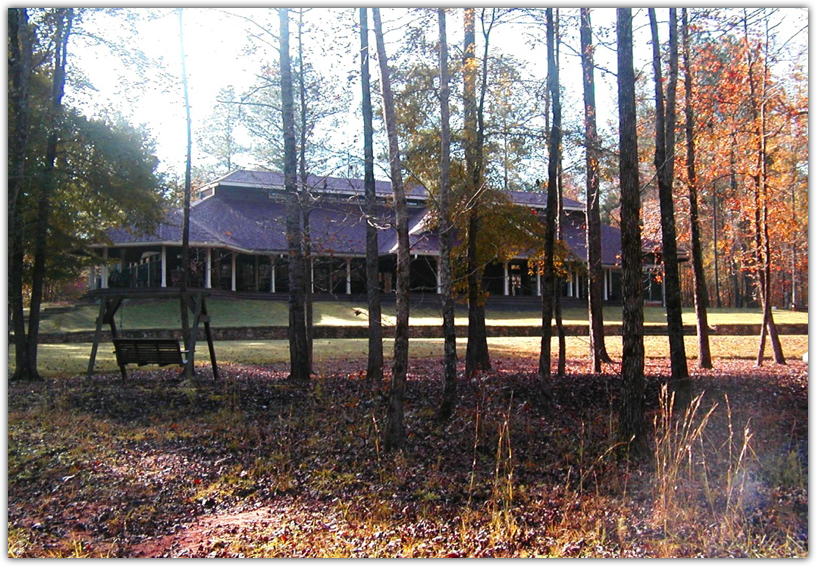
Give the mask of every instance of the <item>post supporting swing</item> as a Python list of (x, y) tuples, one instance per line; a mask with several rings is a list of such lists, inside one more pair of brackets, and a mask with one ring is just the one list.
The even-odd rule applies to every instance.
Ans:
[(173, 289), (162, 291), (137, 292), (133, 291), (124, 292), (120, 291), (107, 292), (101, 297), (99, 314), (97, 318), (94, 339), (88, 365), (87, 376), (93, 375), (96, 359), (101, 338), (103, 325), (109, 325), (112, 342), (120, 337), (115, 321), (115, 315), (125, 298), (139, 298), (144, 299), (159, 298), (163, 299), (179, 297), (181, 309), (187, 309), (193, 313), (192, 324), (187, 328), (182, 329), (183, 335), (182, 339), (187, 348), (187, 359), (184, 365), (187, 377), (192, 377), (194, 372), (195, 348), (199, 327), (203, 324), (205, 335), (207, 342), (214, 379), (218, 379), (218, 370), (211, 326), (211, 318), (207, 310), (206, 299), (209, 293), (199, 291), (189, 292), (183, 292)]

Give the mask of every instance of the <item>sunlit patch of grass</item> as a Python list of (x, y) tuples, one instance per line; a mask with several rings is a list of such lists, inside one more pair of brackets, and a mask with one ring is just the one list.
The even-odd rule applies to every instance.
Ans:
[[(288, 342), (283, 340), (261, 341), (219, 341), (215, 343), (216, 356), (219, 363), (241, 363), (251, 365), (280, 364), (289, 362)], [(85, 375), (91, 348), (91, 344), (77, 344), (40, 344), (39, 349), (40, 371), (46, 377)], [(368, 348), (367, 339), (319, 339), (314, 341), (314, 353), (317, 370), (321, 371), (320, 364), (340, 360), (359, 360), (362, 367)], [(759, 336), (729, 336), (713, 335), (710, 341), (713, 360), (754, 359), (758, 350)], [(536, 359), (540, 350), (540, 338), (536, 337), (487, 338), (491, 355), (511, 357), (521, 356)], [(410, 357), (415, 358), (437, 357), (443, 354), (442, 338), (417, 338), (410, 341)], [(808, 349), (808, 335), (784, 335), (780, 337), (786, 357), (799, 360)], [(111, 344), (104, 343), (99, 346), (95, 368), (95, 373), (119, 373)], [(668, 338), (664, 336), (645, 336), (644, 343), (646, 357), (653, 359), (667, 358), (669, 354)], [(571, 336), (567, 338), (567, 358), (571, 360), (589, 358), (589, 342), (587, 337)], [(622, 353), (622, 339), (618, 336), (606, 336), (607, 352), (618, 361)], [(205, 346), (199, 342), (196, 355), (196, 367), (209, 368), (209, 355)], [(692, 365), (697, 355), (697, 340), (695, 336), (685, 336), (687, 357)], [(384, 356), (389, 360), (393, 354), (393, 339), (384, 339)], [(457, 341), (458, 356), (464, 356), (467, 339), (461, 336)], [(13, 349), (9, 349), (9, 371), (13, 371)], [(557, 340), (552, 340), (552, 354), (557, 355)], [(770, 360), (770, 350), (766, 349), (766, 358)]]
[(89, 552), (87, 547), (83, 541), (74, 537), (71, 540), (63, 543), (56, 548), (49, 550), (49, 558), (70, 558), (81, 559), (94, 558), (95, 556)]
[[(253, 300), (237, 299), (209, 299), (208, 306), (214, 325), (220, 327), (255, 326), (288, 326), (287, 302), (283, 300)], [(177, 302), (172, 300), (126, 301), (117, 314), (116, 321), (120, 329), (165, 328), (180, 328), (180, 316)], [(348, 300), (339, 295), (332, 301), (315, 301), (314, 306), (314, 320), (317, 325), (363, 326), (368, 324), (366, 301)], [(488, 301), (486, 307), (487, 325), (539, 326), (541, 322), (540, 305), (536, 302), (513, 303), (508, 301), (497, 304)], [(41, 323), (41, 332), (93, 331), (99, 308), (95, 305), (77, 305), (69, 312), (47, 315)], [(760, 324), (762, 320), (761, 309), (710, 308), (708, 312), (709, 324)], [(434, 298), (425, 299), (419, 296), (412, 296), (411, 325), (441, 325), (441, 311)], [(587, 324), (587, 308), (578, 306), (563, 308), (564, 324)], [(774, 311), (775, 322), (808, 324), (808, 313), (780, 310)], [(666, 316), (664, 307), (650, 306), (644, 308), (644, 320), (646, 324), (665, 324)], [(620, 324), (622, 307), (609, 305), (605, 309), (604, 318), (607, 323)], [(395, 324), (394, 304), (385, 304), (383, 308), (383, 324), (391, 326)], [(456, 311), (456, 324), (467, 325), (466, 305), (458, 304)], [(693, 308), (683, 308), (683, 323), (694, 326), (696, 320)]]
[[(710, 346), (715, 365), (717, 360), (755, 359), (759, 344), (759, 336), (727, 336), (715, 335), (710, 338)], [(540, 338), (512, 337), (514, 338), (488, 338), (489, 346), (492, 354), (510, 356), (516, 355), (525, 356), (537, 356), (540, 351)], [(808, 335), (782, 335), (780, 339), (786, 356), (792, 359), (799, 359), (808, 350)], [(665, 359), (669, 357), (669, 344), (667, 336), (644, 336), (645, 357), (655, 359)], [(567, 359), (587, 358), (589, 354), (589, 342), (587, 337), (567, 337)], [(619, 361), (622, 354), (622, 338), (618, 336), (606, 336), (605, 341), (607, 350), (612, 358)], [(686, 352), (691, 364), (695, 362), (698, 352), (697, 336), (684, 336)], [(552, 339), (552, 356), (557, 356), (557, 340)], [(769, 346), (766, 350), (766, 358), (771, 359)]]
[(18, 527), (12, 525), (8, 525), (7, 538), (8, 558), (19, 558), (26, 557), (31, 546), (31, 543), (29, 535), (29, 529)]

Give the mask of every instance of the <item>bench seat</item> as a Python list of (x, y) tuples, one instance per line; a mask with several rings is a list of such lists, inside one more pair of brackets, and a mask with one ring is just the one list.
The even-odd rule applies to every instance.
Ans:
[(128, 338), (117, 338), (113, 340), (117, 362), (122, 372), (122, 376), (126, 378), (125, 365), (134, 363), (139, 366), (150, 365), (157, 365), (161, 366), (174, 365), (184, 366), (186, 362), (184, 358), (186, 352), (182, 351), (179, 342), (174, 339)]

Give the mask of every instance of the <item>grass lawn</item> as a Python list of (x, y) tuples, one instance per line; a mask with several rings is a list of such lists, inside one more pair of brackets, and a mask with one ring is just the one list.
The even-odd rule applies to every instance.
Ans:
[[(260, 326), (284, 326), (288, 324), (287, 303), (281, 301), (237, 300), (219, 299), (208, 302), (213, 327)], [(151, 328), (181, 328), (178, 306), (174, 301), (151, 301), (128, 302), (117, 311), (116, 322), (120, 330)], [(215, 343), (218, 363), (263, 364), (284, 363), (288, 361), (288, 344), (284, 341), (220, 341)], [(86, 373), (91, 347), (88, 343), (72, 344), (40, 344), (39, 349), (40, 371), (47, 377), (80, 375)], [(315, 302), (315, 323), (319, 325), (367, 325), (366, 312), (362, 302)], [(367, 350), (366, 339), (315, 340), (316, 371), (321, 371), (321, 364), (342, 360), (364, 360)], [(43, 319), (41, 333), (94, 330), (98, 307), (83, 305), (67, 312), (58, 312)], [(503, 305), (487, 305), (487, 325), (540, 326), (540, 314), (536, 305)], [(754, 359), (758, 348), (758, 336), (713, 336), (710, 340), (714, 359)], [(532, 359), (538, 356), (540, 340), (536, 338), (488, 338), (492, 356), (515, 355)], [(757, 309), (712, 309), (709, 313), (710, 324), (757, 324), (761, 322), (761, 311)], [(411, 339), (411, 358), (442, 357), (442, 339)], [(437, 307), (420, 304), (412, 305), (411, 325), (441, 325), (441, 316)], [(668, 339), (664, 336), (646, 336), (645, 341), (646, 357), (655, 359), (668, 357)], [(807, 336), (781, 336), (786, 356), (798, 359), (808, 350)], [(101, 343), (96, 366), (96, 372), (116, 372), (117, 368), (111, 343)], [(567, 337), (567, 359), (585, 359), (589, 346), (587, 337)], [(807, 323), (807, 312), (775, 311), (775, 320), (780, 323)], [(587, 324), (584, 308), (569, 308), (564, 311), (565, 324)], [(660, 307), (645, 307), (646, 324), (663, 324), (666, 312)], [(607, 340), (608, 352), (617, 360), (621, 354), (621, 337), (609, 336)], [(692, 364), (697, 354), (696, 336), (686, 336), (686, 350)], [(606, 308), (605, 322), (620, 323), (620, 307)], [(200, 342), (197, 349), (197, 363), (207, 365), (209, 361), (206, 345)], [(383, 323), (394, 324), (393, 305), (386, 305)], [(467, 324), (466, 307), (458, 306), (457, 324)], [(694, 309), (685, 309), (683, 322), (694, 325)], [(385, 340), (385, 355), (391, 356), (393, 340)], [(464, 356), (465, 339), (460, 339), (458, 345), (460, 357)], [(9, 349), (9, 371), (13, 370), (13, 350)]]
[[(278, 301), (213, 299), (208, 302), (213, 327), (262, 326), (288, 326), (287, 302)], [(137, 303), (127, 300), (117, 313), (116, 322), (119, 329), (180, 328), (179, 305), (174, 301), (141, 301)], [(364, 302), (342, 301), (321, 301), (315, 303), (314, 321), (318, 325), (367, 325), (367, 310)], [(94, 330), (99, 306), (83, 305), (70, 311), (49, 315), (46, 309), (40, 332), (65, 332)], [(493, 305), (487, 303), (487, 325), (539, 326), (541, 321), (540, 307), (534, 304), (512, 305)], [(760, 309), (709, 309), (709, 323), (714, 326), (721, 324), (760, 324), (762, 319)], [(437, 306), (415, 301), (411, 306), (411, 325), (441, 325), (441, 313)], [(808, 313), (777, 310), (774, 314), (777, 323), (808, 323)], [(585, 308), (566, 308), (563, 313), (564, 324), (587, 324), (587, 313)], [(644, 318), (646, 324), (664, 324), (666, 317), (663, 307), (645, 307)], [(621, 307), (615, 306), (605, 308), (605, 322), (620, 323)], [(395, 325), (394, 305), (384, 305), (383, 323), (387, 325)], [(459, 305), (456, 312), (456, 324), (467, 325), (467, 311), (465, 306)], [(694, 309), (684, 309), (683, 319), (685, 324), (695, 325)]]
[[(288, 342), (284, 341), (219, 341), (215, 343), (218, 364), (236, 364), (259, 365), (288, 363)], [(82, 375), (86, 372), (91, 349), (90, 343), (40, 344), (39, 351), (40, 372), (47, 377), (62, 377)], [(342, 360), (353, 361), (363, 370), (367, 353), (367, 339), (315, 340), (315, 369), (318, 373), (335, 362)], [(713, 336), (710, 343), (715, 362), (719, 360), (754, 360), (758, 348), (759, 336)], [(540, 346), (540, 338), (488, 338), (491, 356), (514, 356), (537, 360)], [(434, 357), (441, 359), (443, 348), (441, 339), (412, 339), (410, 343), (410, 355), (412, 359)], [(781, 336), (785, 356), (798, 360), (808, 349), (808, 336)], [(646, 336), (644, 340), (647, 359), (668, 358), (668, 338), (664, 336)], [(111, 343), (102, 343), (99, 348), (96, 365), (96, 373), (118, 372)], [(586, 359), (589, 345), (587, 337), (567, 337), (567, 360)], [(609, 336), (606, 343), (608, 351), (614, 359), (619, 360), (621, 355), (621, 337)], [(696, 336), (686, 336), (686, 348), (690, 366), (695, 362), (697, 351)], [(197, 365), (209, 366), (209, 359), (206, 344), (198, 343), (196, 351)], [(393, 340), (387, 339), (383, 342), (385, 355), (390, 358), (393, 351)], [(466, 339), (460, 338), (457, 343), (460, 359), (465, 355)], [(9, 349), (9, 371), (13, 370), (13, 349)], [(769, 346), (765, 356), (771, 356)], [(557, 352), (554, 341), (554, 360)]]

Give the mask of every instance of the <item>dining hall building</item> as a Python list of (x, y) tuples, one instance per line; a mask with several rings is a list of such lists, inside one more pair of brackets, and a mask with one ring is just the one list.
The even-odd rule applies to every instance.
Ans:
[[(190, 208), (189, 246), (190, 268), (188, 287), (249, 295), (279, 295), (288, 293), (285, 187), (282, 174), (269, 171), (237, 170), (198, 189)], [(312, 263), (312, 284), (315, 295), (356, 298), (366, 296), (364, 187), (361, 179), (309, 176), (308, 183), (311, 202), (308, 215)], [(178, 287), (181, 277), (182, 209), (170, 210), (152, 234), (142, 234), (126, 228), (109, 231), (109, 242), (92, 245), (101, 260), (89, 279), (91, 289)], [(406, 187), (411, 251), (410, 279), (412, 293), (440, 293), (438, 236), (431, 227), (428, 193), (423, 187)], [(585, 207), (582, 203), (564, 198), (563, 239), (569, 250), (568, 275), (563, 286), (563, 297), (587, 299), (587, 268)], [(483, 286), (490, 296), (541, 296), (541, 277), (528, 267), (528, 257), (518, 256), (506, 262), (492, 261), (484, 269)], [(380, 288), (385, 294), (395, 290), (396, 233), (393, 227), (392, 189), (389, 181), (376, 181)], [(621, 301), (620, 230), (610, 225), (601, 226), (604, 301)], [(514, 203), (543, 211), (546, 207), (546, 192), (506, 191)], [(647, 301), (661, 301), (663, 290), (658, 278), (648, 268), (644, 269), (644, 288)], [(654, 263), (654, 253), (644, 255), (645, 264)]]

